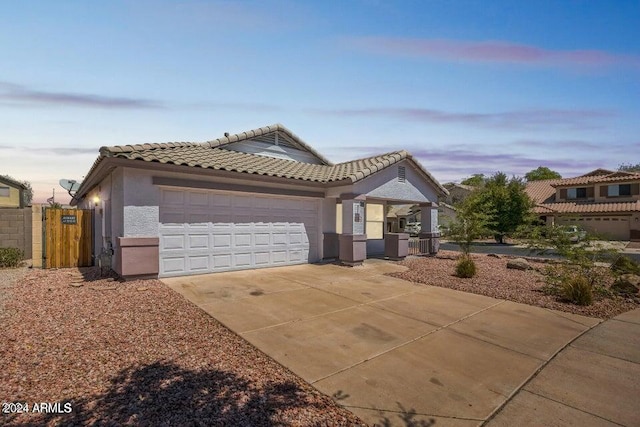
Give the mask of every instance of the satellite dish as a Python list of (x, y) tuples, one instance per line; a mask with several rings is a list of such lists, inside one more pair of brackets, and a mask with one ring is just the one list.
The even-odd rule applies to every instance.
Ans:
[(75, 180), (65, 179), (61, 179), (59, 182), (60, 186), (62, 186), (70, 195), (73, 191), (75, 193), (79, 188), (80, 187), (80, 183), (79, 183)]

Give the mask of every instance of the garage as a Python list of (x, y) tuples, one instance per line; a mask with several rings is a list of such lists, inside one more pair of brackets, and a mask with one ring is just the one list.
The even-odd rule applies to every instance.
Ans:
[(576, 225), (605, 239), (616, 240), (629, 240), (630, 232), (630, 217), (620, 216), (587, 216), (578, 218), (561, 218), (557, 221), (559, 225)]
[(203, 190), (191, 190), (167, 187), (160, 190), (159, 261), (159, 276), (166, 277), (209, 273), (214, 272), (298, 264), (319, 261), (319, 216), (320, 204), (317, 199), (300, 197), (284, 197), (280, 196)]

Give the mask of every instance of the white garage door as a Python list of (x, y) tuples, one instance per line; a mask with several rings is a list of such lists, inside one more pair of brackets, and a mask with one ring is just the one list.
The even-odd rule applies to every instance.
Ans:
[(313, 199), (280, 197), (268, 195), (249, 195), (221, 192), (162, 188), (160, 210), (160, 277), (200, 274), (214, 272), (306, 263), (318, 261), (318, 218), (319, 202)]

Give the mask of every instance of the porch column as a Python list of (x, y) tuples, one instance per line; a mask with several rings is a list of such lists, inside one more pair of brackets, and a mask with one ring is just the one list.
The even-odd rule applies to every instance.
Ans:
[(342, 203), (342, 233), (339, 239), (339, 259), (341, 263), (348, 265), (360, 265), (366, 258), (365, 209), (366, 195), (348, 193), (340, 196)]
[(419, 235), (419, 239), (426, 239), (428, 242), (428, 252), (433, 255), (437, 254), (439, 249), (440, 235), (438, 228), (438, 205), (434, 202), (430, 202), (426, 203), (420, 204), (421, 214), (421, 231)]

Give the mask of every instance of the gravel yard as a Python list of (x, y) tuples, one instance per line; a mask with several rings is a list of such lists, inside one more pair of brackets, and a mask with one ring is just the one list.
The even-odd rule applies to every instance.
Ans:
[[(0, 415), (0, 424), (11, 425), (232, 425), (249, 426), (274, 425), (360, 425), (361, 421), (233, 333), (157, 280), (121, 282), (95, 278), (97, 271), (92, 269), (85, 272), (85, 281), (79, 280), (77, 269), (34, 270), (21, 274), (5, 271), (0, 272), (4, 294), (4, 311), (0, 311), (0, 358), (2, 365), (0, 376), (0, 402), (27, 402), (31, 413)], [(70, 403), (71, 413), (54, 414), (33, 413), (33, 403), (60, 403), (59, 412), (64, 412)], [(9, 276), (14, 278), (15, 286), (7, 285)]]
[[(401, 278), (413, 282), (454, 289), (517, 302), (593, 317), (607, 319), (640, 306), (637, 302), (618, 297), (611, 299), (594, 300), (593, 304), (589, 306), (582, 306), (560, 301), (556, 297), (545, 294), (539, 290), (545, 284), (542, 274), (534, 270), (523, 271), (506, 268), (508, 258), (496, 258), (482, 254), (473, 254), (472, 257), (477, 266), (477, 275), (469, 279), (458, 278), (454, 274), (458, 252), (442, 250), (436, 257), (410, 257), (399, 263), (408, 267), (409, 271), (398, 273), (390, 273), (391, 276)], [(530, 260), (532, 267), (544, 269), (545, 263)]]

